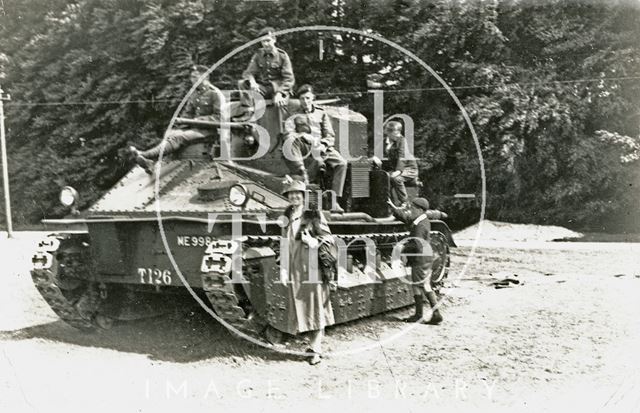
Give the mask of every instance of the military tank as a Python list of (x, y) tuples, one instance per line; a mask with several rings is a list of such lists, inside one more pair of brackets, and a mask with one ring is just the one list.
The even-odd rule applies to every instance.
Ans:
[[(66, 218), (43, 220), (56, 231), (41, 241), (33, 258), (32, 278), (38, 290), (57, 315), (69, 325), (86, 331), (113, 326), (114, 321), (144, 317), (163, 307), (179, 294), (187, 294), (185, 283), (229, 325), (242, 329), (256, 319), (280, 332), (288, 332), (287, 320), (288, 296), (286, 286), (280, 282), (279, 257), (281, 234), (279, 219), (289, 202), (281, 193), (282, 178), (287, 172), (282, 157), (282, 113), (268, 102), (264, 114), (255, 124), (240, 122), (221, 123), (181, 119), (176, 122), (212, 128), (212, 137), (196, 142), (165, 158), (152, 177), (136, 165), (112, 188), (86, 210), (75, 211), (78, 193), (69, 186), (61, 191), (60, 200), (71, 209)], [(330, 114), (336, 133), (336, 148), (348, 148), (352, 158), (362, 157), (349, 163), (344, 200), (344, 214), (322, 211), (346, 258), (338, 270), (336, 288), (331, 295), (336, 324), (342, 323), (400, 308), (413, 303), (408, 269), (392, 260), (392, 248), (408, 236), (406, 226), (392, 217), (387, 202), (389, 191), (389, 175), (368, 162), (367, 119), (361, 114), (322, 102), (317, 102)], [(437, 287), (447, 276), (450, 264), (450, 250), (455, 244), (442, 212), (430, 210), (431, 242), (434, 252), (432, 283)], [(251, 137), (256, 124), (273, 135), (267, 154), (249, 160), (256, 149)], [(242, 283), (231, 282), (234, 256), (240, 256)], [(223, 139), (235, 161), (223, 160)], [(419, 188), (407, 188), (415, 195)]]

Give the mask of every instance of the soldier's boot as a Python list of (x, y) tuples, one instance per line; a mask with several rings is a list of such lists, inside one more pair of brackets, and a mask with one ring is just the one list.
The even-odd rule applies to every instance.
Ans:
[(151, 175), (153, 172), (154, 161), (148, 159), (139, 151), (135, 147), (131, 146), (129, 149), (135, 161), (147, 174)]
[(415, 307), (415, 314), (405, 319), (404, 321), (409, 323), (413, 323), (419, 321), (423, 319), (423, 310), (424, 300), (422, 294), (418, 295), (414, 295)]
[(431, 319), (425, 322), (425, 324), (436, 325), (440, 324), (444, 320), (440, 313), (438, 308), (436, 308), (438, 304), (438, 300), (436, 295), (434, 291), (430, 291), (426, 293), (427, 299), (432, 309), (432, 314)]
[(332, 205), (331, 212), (337, 213), (339, 214), (343, 214), (345, 211), (340, 204), (339, 201), (336, 201), (334, 205)]

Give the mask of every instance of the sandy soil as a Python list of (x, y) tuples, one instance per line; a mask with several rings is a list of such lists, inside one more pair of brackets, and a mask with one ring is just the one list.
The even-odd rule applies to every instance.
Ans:
[[(470, 261), (471, 241), (461, 239), (461, 247), (454, 250), (451, 275), (443, 305), (444, 323), (438, 327), (419, 325), (409, 330), (396, 320), (408, 312), (400, 311), (328, 329), (326, 348), (332, 352), (355, 351), (348, 355), (332, 354), (317, 367), (234, 338), (202, 311), (186, 300), (182, 310), (161, 318), (128, 323), (94, 334), (83, 334), (64, 324), (53, 314), (32, 285), (28, 271), (35, 235), (20, 232), (15, 240), (0, 239), (3, 287), (0, 292), (0, 411), (229, 411), (270, 411), (274, 409), (324, 411), (336, 407), (378, 411), (422, 411), (433, 406), (439, 411), (491, 410), (496, 411), (640, 411), (640, 300), (640, 244), (515, 242), (496, 239), (481, 243)], [(520, 280), (519, 286), (496, 290), (490, 282), (507, 277)], [(388, 341), (392, 335), (405, 331), (397, 340)], [(365, 351), (356, 351), (361, 346), (373, 347)]]

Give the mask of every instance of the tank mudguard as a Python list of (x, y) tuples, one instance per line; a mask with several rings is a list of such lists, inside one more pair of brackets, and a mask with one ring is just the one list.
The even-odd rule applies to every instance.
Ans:
[(430, 223), (431, 227), (431, 231), (437, 231), (442, 233), (445, 235), (450, 247), (457, 247), (453, 239), (451, 230), (445, 222), (440, 220), (431, 220)]

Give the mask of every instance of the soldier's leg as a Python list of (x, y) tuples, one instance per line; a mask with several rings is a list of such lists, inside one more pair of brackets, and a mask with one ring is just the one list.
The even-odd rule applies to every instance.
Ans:
[(400, 205), (404, 204), (407, 200), (407, 193), (405, 185), (405, 178), (400, 175), (399, 176), (391, 177), (390, 179), (392, 199), (395, 205)]
[[(245, 80), (240, 80), (238, 83), (238, 88), (240, 91), (240, 106), (241, 108), (236, 116), (246, 120), (252, 117), (255, 110), (255, 105), (254, 96), (251, 92), (249, 81)], [(258, 93), (265, 99), (269, 99), (273, 97), (273, 89), (272, 85), (265, 85), (259, 84), (259, 88)]]
[(400, 205), (405, 203), (408, 199), (408, 194), (406, 189), (406, 185), (411, 183), (415, 184), (417, 178), (410, 176), (400, 175), (395, 177), (390, 178), (392, 197), (393, 200), (396, 205)]
[(322, 189), (322, 183), (320, 177), (321, 173), (324, 163), (317, 160), (317, 159), (310, 155), (307, 159), (307, 170), (310, 183), (314, 183), (318, 184)]
[(253, 107), (253, 100), (251, 94), (247, 92), (251, 90), (250, 85), (248, 80), (243, 79), (238, 81), (238, 88), (240, 92), (240, 105), (249, 108)]
[(407, 322), (418, 322), (423, 320), (423, 316), (424, 298), (425, 294), (423, 284), (423, 278), (421, 268), (421, 266), (414, 264), (411, 268), (411, 274), (412, 288), (414, 299), (415, 308), (414, 315), (404, 320)]
[(156, 160), (161, 152), (165, 155), (174, 152), (184, 145), (191, 141), (206, 137), (207, 135), (204, 131), (198, 130), (184, 130), (174, 129), (167, 132), (165, 136), (166, 138), (157, 145), (145, 151), (138, 151), (133, 145), (130, 149), (134, 156), (136, 163), (144, 169), (148, 174), (152, 173), (153, 164), (152, 160)]
[(208, 136), (200, 130), (190, 129), (184, 130), (174, 129), (167, 132), (162, 142), (154, 147), (145, 151), (139, 152), (142, 157), (149, 159), (156, 159), (158, 158), (164, 145), (163, 156), (176, 151), (189, 142), (198, 139)]
[(404, 183), (410, 180), (401, 175), (391, 179), (391, 185), (393, 186), (398, 201), (398, 205), (401, 205), (407, 202), (407, 189)]
[(347, 162), (338, 151), (332, 148), (327, 151), (326, 157), (324, 160), (325, 164), (332, 170), (333, 177), (332, 178), (332, 190), (335, 191), (337, 197), (342, 197), (343, 195), (344, 186), (347, 174)]
[(430, 306), (432, 310), (432, 314), (431, 318), (424, 323), (429, 324), (436, 325), (442, 322), (443, 318), (439, 310), (439, 304), (438, 299), (436, 295), (431, 286), (432, 261), (428, 259), (428, 261), (424, 263), (422, 267), (422, 271), (425, 276), (423, 286), (424, 291), (427, 301)]
[(304, 163), (304, 155), (307, 153), (306, 146), (297, 136), (288, 137), (283, 144), (282, 149), (284, 161), (291, 175), (297, 175), (302, 176), (306, 183), (309, 183), (309, 179)]

